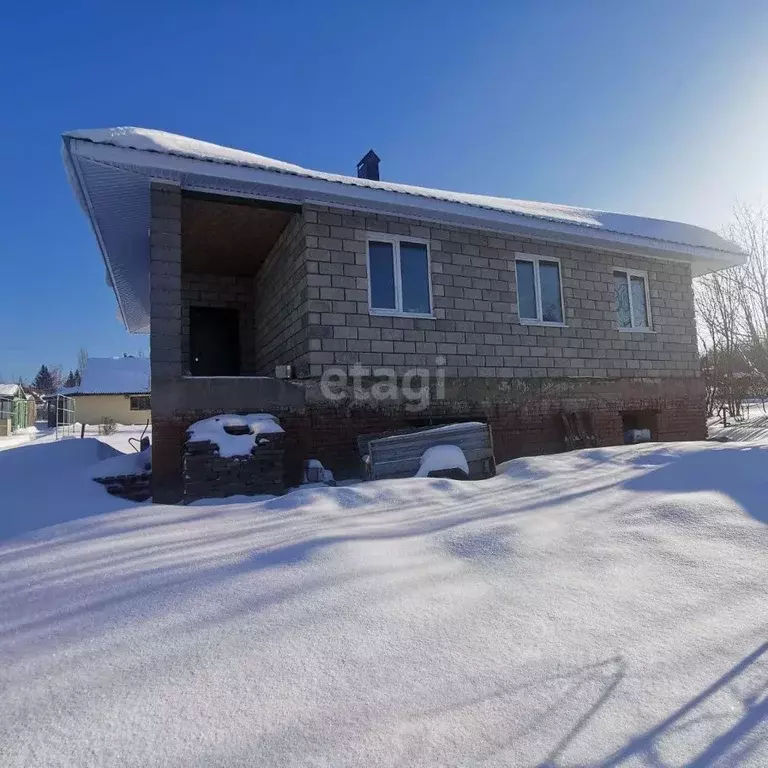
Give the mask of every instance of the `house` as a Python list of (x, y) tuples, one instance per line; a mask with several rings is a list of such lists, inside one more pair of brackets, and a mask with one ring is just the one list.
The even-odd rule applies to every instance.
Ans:
[(75, 419), (82, 424), (98, 425), (109, 419), (118, 424), (146, 424), (151, 415), (150, 400), (150, 361), (146, 358), (131, 357), (97, 358), (89, 357), (79, 386), (59, 389), (59, 394), (74, 398)]
[(36, 402), (34, 396), (19, 384), (0, 384), (0, 437), (9, 435), (18, 430), (34, 426), (36, 418)]
[(24, 389), (27, 395), (33, 400), (38, 411), (45, 406), (45, 393), (41, 390), (25, 384)]
[(314, 456), (338, 472), (356, 464), (356, 436), (394, 427), (474, 419), (491, 423), (497, 459), (564, 449), (561, 412), (589, 411), (599, 444), (621, 444), (625, 428), (644, 427), (661, 441), (705, 438), (704, 396), (696, 342), (692, 277), (742, 263), (746, 256), (737, 246), (708, 230), (685, 224), (572, 207), (442, 191), (379, 181), (379, 159), (372, 151), (358, 164), (358, 177), (319, 172), (237, 150), (153, 130), (122, 128), (71, 132), (63, 135), (65, 165), (73, 188), (93, 227), (124, 324), (130, 331), (150, 334), (152, 373), (153, 481), (156, 501), (177, 501), (182, 488), (181, 455), (188, 424), (221, 412), (272, 412), (282, 420), (292, 456)]

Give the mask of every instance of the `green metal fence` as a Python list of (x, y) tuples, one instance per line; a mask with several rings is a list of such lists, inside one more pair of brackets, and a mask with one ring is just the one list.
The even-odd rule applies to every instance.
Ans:
[(13, 401), (14, 409), (12, 420), (12, 431), (16, 431), (20, 429), (24, 429), (31, 426), (29, 422), (30, 416), (30, 402), (22, 398), (18, 398)]

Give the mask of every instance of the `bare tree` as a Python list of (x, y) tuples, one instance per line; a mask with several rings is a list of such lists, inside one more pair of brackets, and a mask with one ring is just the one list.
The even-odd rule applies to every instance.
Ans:
[(699, 280), (696, 287), (695, 295), (699, 334), (699, 342), (702, 353), (701, 362), (707, 397), (707, 408), (710, 415), (720, 411), (738, 415), (741, 410), (741, 402), (737, 362), (740, 356), (739, 346), (738, 319), (740, 304), (738, 285), (731, 270), (706, 275)]
[(51, 366), (50, 371), (51, 376), (53, 385), (53, 390), (54, 392), (61, 388), (63, 384), (64, 379), (62, 365), (57, 365), (55, 366)]
[(85, 370), (87, 363), (88, 357), (88, 353), (85, 348), (81, 347), (78, 351), (78, 355), (77, 368), (80, 372), (82, 374)]
[(726, 237), (741, 246), (748, 255), (745, 265), (707, 275), (697, 280), (695, 292), (703, 375), (707, 386), (707, 403), (710, 413), (721, 412), (725, 420), (726, 412), (736, 416), (740, 415), (743, 401), (748, 395), (765, 394), (768, 389), (768, 214), (764, 209), (740, 204), (734, 208), (734, 221), (723, 230)]

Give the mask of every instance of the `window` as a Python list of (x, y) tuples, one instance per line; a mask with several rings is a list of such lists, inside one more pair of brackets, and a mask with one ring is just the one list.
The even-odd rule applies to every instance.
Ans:
[(562, 290), (560, 275), (560, 263), (556, 260), (525, 255), (516, 257), (516, 276), (519, 318), (522, 324), (549, 324), (562, 325), (564, 321)]
[(130, 396), (129, 400), (130, 402), (130, 411), (150, 410), (150, 395), (143, 395), (141, 396)]
[(368, 242), (369, 305), (372, 312), (378, 314), (402, 314), (424, 316), (432, 316), (429, 254), (427, 243), (419, 240), (394, 238), (384, 235), (373, 235)]
[(615, 270), (614, 277), (619, 327), (623, 329), (650, 330), (651, 326), (648, 296), (647, 273), (627, 270)]

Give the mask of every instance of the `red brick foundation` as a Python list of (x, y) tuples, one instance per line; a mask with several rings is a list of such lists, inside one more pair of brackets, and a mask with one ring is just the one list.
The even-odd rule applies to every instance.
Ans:
[[(298, 483), (303, 459), (315, 457), (339, 477), (355, 475), (360, 470), (357, 436), (403, 427), (471, 420), (483, 421), (491, 425), (497, 462), (522, 456), (552, 453), (566, 450), (560, 411), (590, 411), (599, 446), (623, 444), (622, 413), (643, 411), (652, 426), (653, 439), (660, 441), (697, 440), (707, 437), (703, 387), (699, 378), (681, 379), (551, 380), (527, 380), (524, 385), (512, 386), (493, 380), (447, 384), (445, 398), (433, 401), (425, 410), (410, 413), (401, 403), (329, 403), (313, 394), (303, 408), (271, 409), (285, 430), (285, 467), (287, 488)], [(217, 411), (196, 411), (176, 415), (170, 419), (153, 418), (153, 487), (155, 502), (175, 502), (181, 499), (181, 460), (186, 427), (194, 421), (214, 415)]]
[(553, 453), (565, 450), (565, 438), (560, 411), (590, 411), (599, 446), (623, 444), (622, 412), (651, 411), (656, 422), (651, 437), (657, 441), (698, 440), (706, 438), (706, 423), (703, 393), (696, 379), (682, 385), (671, 381), (666, 387), (644, 382), (621, 381), (607, 391), (596, 382), (592, 393), (569, 393), (559, 397), (554, 393), (530, 399), (502, 399), (495, 401), (446, 400), (442, 403), (434, 403), (425, 411), (410, 413), (400, 406), (370, 406), (314, 404), (303, 413), (286, 414), (282, 421), (285, 429), (294, 435), (296, 448), (302, 456), (314, 456), (341, 477), (354, 473), (360, 468), (356, 436), (404, 427), (472, 420), (486, 422), (491, 425), (497, 462), (523, 456)]

